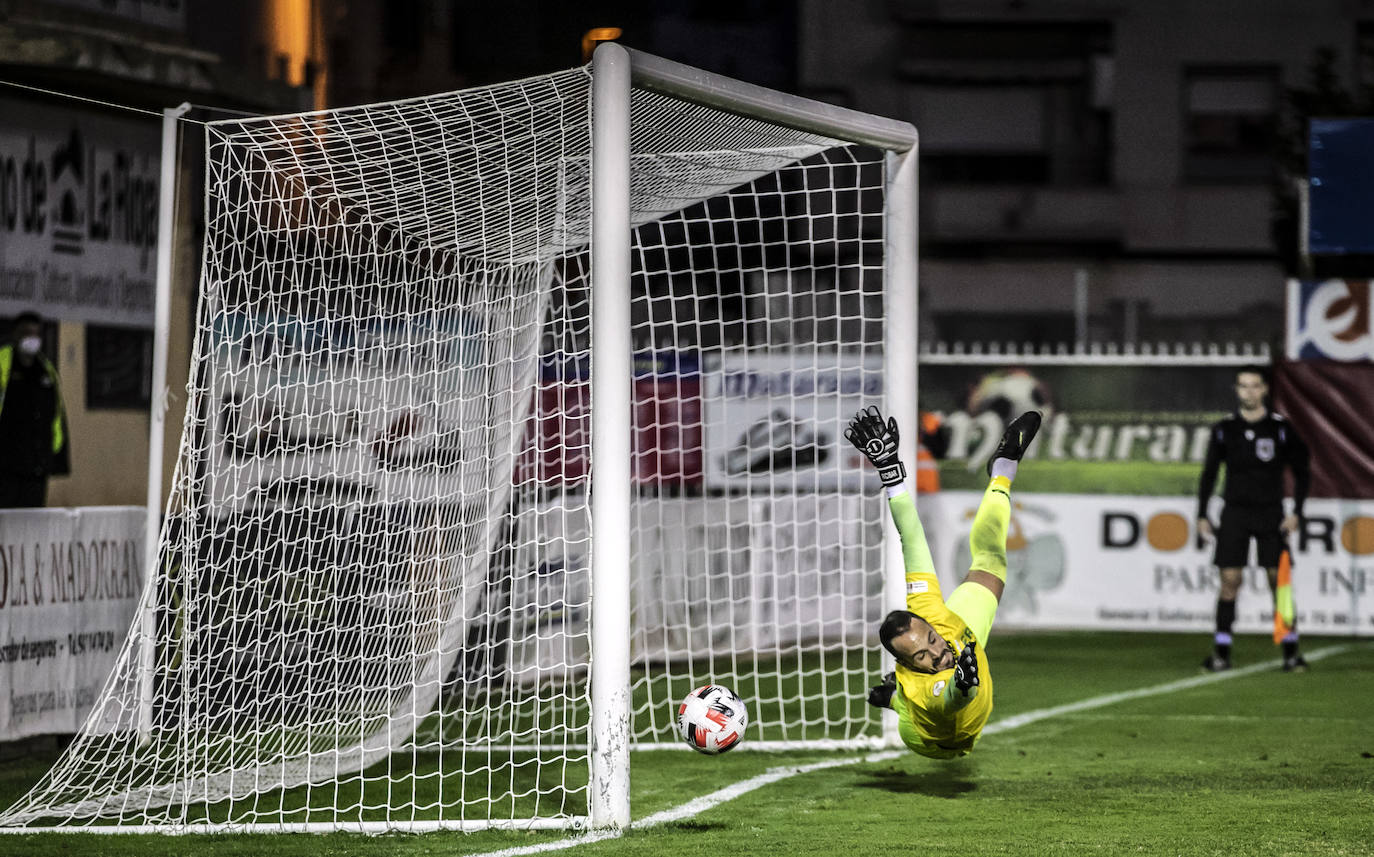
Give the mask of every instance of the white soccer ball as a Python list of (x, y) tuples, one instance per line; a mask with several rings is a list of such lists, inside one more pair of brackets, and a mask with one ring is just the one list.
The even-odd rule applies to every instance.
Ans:
[(743, 737), (748, 719), (745, 703), (731, 690), (720, 685), (710, 684), (694, 690), (680, 703), (677, 720), (679, 734), (688, 745), (699, 752), (709, 755), (719, 754), (738, 746)]

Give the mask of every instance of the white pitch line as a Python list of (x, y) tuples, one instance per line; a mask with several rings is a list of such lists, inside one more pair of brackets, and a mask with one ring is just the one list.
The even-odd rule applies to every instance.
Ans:
[(624, 831), (620, 830), (607, 830), (587, 833), (571, 839), (558, 840), (534, 845), (514, 847), (492, 852), (484, 852), (471, 857), (518, 857), (551, 851), (562, 850), (609, 839), (621, 838)]
[[(801, 774), (860, 763), (885, 761), (905, 756), (907, 751), (892, 750), (855, 757), (833, 759), (806, 765), (773, 768), (764, 773), (631, 823), (630, 829), (642, 829), (687, 819), (769, 784)], [(1072, 703), (1024, 713), (993, 722), (983, 729), (984, 736), (1006, 732), (1061, 715), (1108, 706), (1125, 701), (1170, 693), (1275, 669), (1277, 663), (1265, 662), (1246, 667), (1179, 680), (1149, 687), (1098, 696)], [(623, 830), (592, 831), (573, 838), (476, 854), (471, 857), (516, 857), (566, 849), (622, 836)], [(1310, 663), (1352, 650), (1354, 645), (1337, 645), (1303, 654)]]
[(675, 808), (659, 812), (631, 824), (632, 828), (639, 829), (686, 819), (761, 787), (796, 775), (863, 762), (887, 761), (905, 755), (906, 751), (889, 750), (858, 757), (835, 759), (799, 766), (786, 766), (773, 768), (762, 774), (692, 800)]
[[(983, 735), (997, 734), (1065, 714), (1102, 707), (1124, 701), (1174, 692), (1275, 669), (1277, 664), (1270, 662), (1263, 662), (1246, 667), (1202, 675), (1150, 687), (1099, 696), (1077, 702), (1029, 712), (996, 721), (983, 729)], [(1352, 645), (1339, 645), (1304, 653), (1305, 660), (1316, 661), (1353, 649)]]
[[(689, 818), (763, 786), (800, 774), (867, 761), (876, 762), (890, 760), (905, 755), (905, 751), (892, 750), (855, 757), (828, 760), (801, 766), (785, 766), (773, 768), (762, 774), (736, 783), (712, 793), (694, 799), (677, 807), (656, 813), (631, 823), (631, 829), (642, 829)], [(519, 846), (492, 852), (485, 852), (471, 857), (514, 857), (570, 848), (599, 841), (620, 837), (624, 831), (592, 831), (574, 838), (526, 846)]]

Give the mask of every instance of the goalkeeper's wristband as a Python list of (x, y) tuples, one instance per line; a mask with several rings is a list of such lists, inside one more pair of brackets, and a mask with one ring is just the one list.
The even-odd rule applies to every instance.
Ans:
[(906, 472), (904, 466), (900, 460), (894, 460), (888, 463), (878, 465), (878, 474), (884, 486), (889, 487), (900, 485), (906, 480)]

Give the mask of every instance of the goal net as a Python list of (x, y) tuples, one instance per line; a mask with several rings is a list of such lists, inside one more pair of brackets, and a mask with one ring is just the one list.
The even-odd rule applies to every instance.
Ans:
[[(637, 84), (629, 94), (630, 325), (614, 343), (592, 341), (593, 81), (590, 67), (507, 84), (387, 104), (207, 124), (206, 240), (185, 428), (153, 575), (116, 667), (83, 730), (40, 784), (0, 817), (0, 827), (105, 830), (411, 830), (585, 825), (594, 776), (592, 668), (629, 658), (627, 741), (643, 747), (682, 746), (674, 727), (678, 699), (699, 684), (726, 683), (750, 703), (752, 748), (873, 746), (884, 727), (863, 696), (883, 667), (870, 631), (884, 611), (883, 509), (872, 479), (839, 434), (849, 414), (884, 397), (885, 195), (891, 156), (838, 135)], [(597, 555), (591, 488), (630, 494), (629, 610), (625, 652), (593, 652), (591, 622)], [(599, 483), (592, 465), (591, 368), (608, 350), (632, 352), (628, 486)]]

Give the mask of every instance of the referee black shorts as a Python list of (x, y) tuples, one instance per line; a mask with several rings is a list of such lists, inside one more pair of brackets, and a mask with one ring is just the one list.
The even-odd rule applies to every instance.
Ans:
[(1217, 533), (1214, 562), (1220, 568), (1245, 567), (1248, 563), (1250, 542), (1252, 538), (1256, 541), (1258, 566), (1271, 569), (1278, 565), (1284, 542), (1280, 529), (1283, 516), (1282, 505), (1255, 507), (1236, 506), (1228, 503), (1223, 508)]

